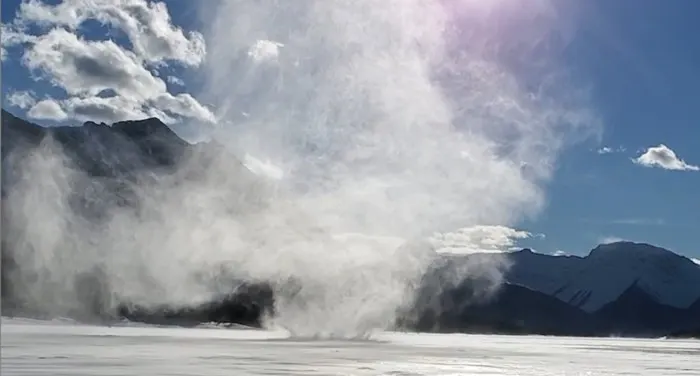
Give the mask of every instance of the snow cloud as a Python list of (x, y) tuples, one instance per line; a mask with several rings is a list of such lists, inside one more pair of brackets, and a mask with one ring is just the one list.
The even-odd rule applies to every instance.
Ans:
[[(293, 220), (296, 226), (308, 218), (335, 233), (354, 233), (410, 240), (435, 235), (435, 248), (450, 252), (509, 250), (529, 233), (511, 229), (524, 217), (538, 213), (546, 202), (544, 184), (551, 179), (560, 150), (595, 133), (599, 123), (588, 102), (587, 95), (556, 59), (538, 55), (537, 68), (527, 59), (514, 60), (495, 52), (528, 49), (521, 41), (545, 40), (567, 21), (547, 1), (513, 11), (509, 2), (497, 2), (485, 8), (475, 2), (450, 2), (411, 0), (299, 1), (273, 2), (241, 0), (220, 3), (213, 9), (201, 3), (207, 49), (201, 98), (214, 105), (218, 117), (231, 123), (215, 136), (231, 142), (260, 160), (270, 160), (285, 173), (279, 191), (293, 195), (290, 201), (308, 213)], [(324, 247), (322, 253), (310, 255), (309, 233), (299, 233), (298, 239), (283, 242), (293, 263), (274, 262), (283, 277), (293, 266), (310, 284), (324, 286), (325, 292), (312, 298), (320, 316), (290, 308), (281, 320), (327, 322), (328, 310), (354, 312), (351, 302), (382, 297), (372, 311), (403, 301), (403, 285), (414, 283), (414, 270), (427, 267), (409, 246), (399, 250), (366, 244), (363, 251), (341, 247)], [(368, 319), (371, 315), (343, 319), (343, 326)], [(258, 259), (267, 267), (272, 259), (261, 252), (248, 261)], [(347, 297), (346, 303), (328, 304), (338, 296)], [(265, 240), (280, 237), (266, 228)], [(331, 267), (336, 268), (331, 279), (323, 275)], [(379, 273), (367, 273), (368, 265), (375, 265)], [(484, 224), (505, 226), (489, 230)]]
[[(387, 327), (437, 256), (432, 248), (414, 244), (433, 233), (434, 249), (455, 253), (508, 251), (533, 234), (510, 227), (539, 213), (546, 203), (546, 186), (553, 176), (560, 153), (570, 145), (595, 133), (599, 124), (585, 92), (559, 59), (561, 29), (571, 20), (544, 1), (512, 11), (508, 2), (495, 2), (486, 9), (473, 2), (459, 2), (459, 12), (448, 2), (415, 0), (295, 1), (200, 1), (204, 36), (185, 32), (171, 23), (164, 4), (141, 0), (69, 0), (54, 6), (26, 0), (12, 26), (19, 32), (37, 32), (26, 48), (23, 61), (37, 77), (64, 89), (68, 98), (46, 99), (33, 113), (47, 117), (52, 106), (56, 116), (109, 120), (155, 114), (209, 121), (215, 117), (199, 100), (212, 104), (219, 124), (211, 138), (249, 155), (246, 163), (272, 179), (248, 182), (226, 156), (212, 161), (197, 180), (143, 193), (149, 215), (133, 217), (129, 212), (111, 220), (102, 248), (86, 241), (61, 260), (99, 261), (85, 259), (94, 249), (133, 249), (140, 253), (108, 271), (121, 282), (146, 259), (173, 263), (146, 262), (149, 285), (119, 286), (121, 296), (181, 302), (211, 291), (208, 286), (190, 284), (188, 277), (208, 272), (211, 265), (226, 265), (233, 274), (282, 284), (292, 276), (304, 286), (295, 298), (280, 290), (275, 321), (296, 334), (347, 336)], [(181, 69), (164, 69), (162, 64), (203, 68), (197, 95), (169, 93), (166, 76)], [(92, 40), (80, 32), (86, 20), (94, 20), (120, 31), (129, 39), (128, 48), (111, 40)], [(254, 200), (256, 205), (241, 205), (241, 215), (231, 215), (224, 198), (231, 193)], [(28, 213), (28, 218), (51, 227), (63, 207)], [(489, 275), (501, 275), (501, 264), (480, 267)], [(515, 59), (498, 51), (524, 51), (524, 58)], [(70, 276), (75, 267), (50, 270)], [(529, 41), (553, 41), (545, 49)], [(43, 253), (53, 256), (55, 240)]]
[(655, 167), (668, 170), (683, 171), (696, 171), (700, 170), (699, 166), (686, 163), (684, 160), (680, 159), (672, 149), (663, 144), (659, 144), (658, 146), (650, 147), (641, 155), (633, 160), (634, 163), (646, 167)]
[(493, 226), (482, 225), (463, 228), (455, 232), (436, 234), (429, 240), (435, 248), (437, 252), (442, 253), (467, 254), (476, 253), (489, 253), (510, 251), (516, 249), (519, 240), (535, 237), (545, 237), (541, 234), (533, 234), (529, 232), (504, 226)]
[[(165, 3), (142, 0), (106, 1), (96, 0), (68, 0), (54, 6), (35, 0), (22, 2), (14, 22), (3, 26), (3, 57), (7, 54), (6, 48), (21, 45), (23, 49), (21, 62), (32, 74), (35, 80), (44, 80), (65, 91), (66, 98), (48, 98), (39, 103), (22, 102), (25, 108), (30, 107), (29, 116), (39, 119), (60, 120), (69, 119), (103, 121), (107, 122), (155, 116), (168, 123), (183, 122), (213, 123), (216, 119), (211, 111), (188, 93), (170, 94), (159, 70), (173, 64), (185, 67), (199, 67), (206, 53), (204, 39), (199, 32), (187, 32), (173, 24)], [(89, 39), (82, 28), (87, 21), (96, 21), (126, 35), (129, 40), (128, 48), (110, 39)], [(183, 86), (185, 82), (175, 77), (167, 77), (169, 83)]]

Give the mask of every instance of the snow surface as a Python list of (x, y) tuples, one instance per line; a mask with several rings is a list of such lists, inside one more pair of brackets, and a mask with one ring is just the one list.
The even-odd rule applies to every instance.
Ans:
[(204, 375), (475, 375), (565, 376), (570, 375), (650, 375), (697, 376), (700, 369), (700, 341), (619, 339), (613, 338), (603, 339), (427, 334), (378, 333), (373, 340), (361, 341), (291, 339), (282, 332), (243, 330), (163, 328), (151, 327), (101, 327), (81, 325), (65, 321), (42, 322), (2, 318), (2, 375)]
[(687, 308), (700, 298), (700, 266), (688, 259), (661, 248), (639, 243), (621, 242), (598, 246), (586, 257), (545, 255), (527, 251), (514, 252), (510, 255), (515, 264), (508, 276), (509, 282), (522, 285), (554, 296), (566, 302), (590, 312), (596, 311), (606, 304), (616, 299), (636, 281), (640, 287), (661, 303), (680, 308)]

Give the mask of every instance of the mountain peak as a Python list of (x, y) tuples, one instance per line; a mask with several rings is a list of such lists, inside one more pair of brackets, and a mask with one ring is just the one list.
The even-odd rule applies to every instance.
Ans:
[(628, 241), (621, 241), (617, 242), (609, 243), (599, 245), (590, 251), (589, 256), (595, 256), (610, 255), (611, 253), (628, 255), (634, 253), (647, 256), (661, 256), (665, 255), (672, 256), (678, 256), (674, 253), (666, 249), (646, 243), (640, 243)]
[(170, 127), (158, 118), (153, 117), (137, 120), (128, 120), (116, 122), (111, 125), (102, 122), (86, 121), (80, 126), (66, 126), (46, 127), (29, 122), (16, 116), (2, 108), (2, 122), (3, 130), (31, 138), (36, 142), (42, 138), (47, 134), (58, 134), (70, 129), (87, 134), (97, 131), (101, 132), (108, 131), (115, 132), (129, 139), (137, 142), (146, 141), (150, 142), (155, 141), (180, 147), (189, 144), (177, 135)]
[(644, 243), (624, 242), (598, 245), (586, 257), (561, 257), (531, 253), (526, 250), (519, 251), (512, 254), (513, 264), (507, 273), (506, 280), (547, 293), (589, 312), (593, 312), (609, 302), (615, 300), (625, 291), (632, 286), (643, 290), (662, 304), (685, 309), (700, 297), (700, 268), (689, 259), (663, 248)]
[(82, 125), (85, 127), (104, 127), (108, 126), (105, 122), (97, 123), (93, 121), (87, 121)]
[(101, 175), (126, 169), (134, 169), (133, 163), (148, 165), (171, 166), (186, 154), (191, 144), (181, 138), (167, 125), (159, 119), (154, 117), (140, 120), (131, 120), (116, 122), (111, 125), (89, 121), (77, 126), (64, 126), (44, 127), (17, 117), (2, 109), (2, 130), (4, 139), (2, 151), (3, 158), (20, 145), (31, 147), (37, 147), (45, 137), (51, 136), (72, 154), (76, 154), (76, 162), (95, 174)]
[(154, 117), (138, 120), (131, 120), (116, 122), (111, 126), (113, 130), (117, 131), (133, 139), (140, 139), (156, 137), (160, 137), (169, 139), (178, 143), (184, 142), (174, 131), (159, 119)]

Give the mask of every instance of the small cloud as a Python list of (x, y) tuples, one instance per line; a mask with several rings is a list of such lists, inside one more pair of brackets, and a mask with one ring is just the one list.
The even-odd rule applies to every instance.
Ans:
[(564, 251), (560, 250), (556, 250), (553, 254), (555, 256), (568, 256), (568, 253)]
[(276, 59), (279, 55), (279, 49), (284, 46), (283, 44), (276, 42), (268, 40), (259, 40), (249, 49), (248, 54), (253, 60), (258, 61), (267, 61)]
[(687, 163), (676, 155), (674, 151), (663, 144), (661, 144), (655, 147), (650, 147), (641, 155), (637, 158), (633, 159), (633, 162), (644, 167), (656, 167), (668, 170), (683, 171), (696, 171), (700, 170), (700, 167), (693, 165)]
[(517, 249), (516, 245), (518, 240), (536, 237), (545, 237), (541, 234), (533, 234), (527, 231), (519, 230), (504, 226), (479, 225), (460, 229), (454, 232), (434, 234), (428, 241), (434, 246), (437, 252), (442, 253), (464, 254), (479, 253), (497, 253)]
[(619, 153), (625, 152), (626, 150), (624, 147), (620, 146), (616, 148), (606, 146), (600, 148), (596, 150), (597, 153), (602, 155), (606, 154)]
[(663, 218), (658, 218), (640, 217), (636, 218), (632, 217), (633, 218), (580, 218), (581, 221), (588, 223), (610, 225), (642, 226), (661, 226), (674, 225)]
[(181, 86), (185, 86), (184, 81), (181, 79), (175, 76), (168, 76), (167, 78), (167, 82), (171, 84)]
[(168, 93), (163, 93), (158, 96), (149, 102), (154, 107), (159, 110), (168, 112), (176, 116), (180, 116), (199, 120), (210, 123), (214, 123), (217, 119), (210, 109), (204, 106), (188, 93), (182, 93), (175, 95)]
[(9, 95), (6, 99), (9, 105), (25, 110), (30, 108), (36, 104), (36, 100), (32, 92), (26, 91), (15, 91)]
[(599, 242), (601, 244), (610, 244), (619, 242), (626, 241), (625, 239), (619, 237), (613, 236), (608, 236), (600, 239)]
[(67, 115), (61, 107), (58, 102), (52, 99), (45, 99), (40, 101), (33, 105), (27, 113), (28, 116), (35, 119), (51, 120), (58, 121), (66, 119)]

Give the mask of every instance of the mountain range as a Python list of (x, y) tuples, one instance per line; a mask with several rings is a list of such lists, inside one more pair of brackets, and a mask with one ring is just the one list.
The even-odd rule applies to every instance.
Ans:
[[(691, 260), (665, 249), (644, 243), (618, 242), (596, 246), (586, 257), (540, 254), (528, 249), (500, 254), (477, 254), (461, 256), (449, 256), (443, 268), (459, 270), (461, 263), (487, 263), (506, 258), (510, 267), (506, 272), (500, 289), (487, 299), (473, 299), (469, 280), (443, 293), (442, 302), (437, 309), (425, 310), (419, 314), (418, 326), (424, 330), (455, 331), (483, 331), (485, 327), (507, 332), (570, 335), (586, 335), (663, 336), (670, 335), (691, 336), (700, 328), (700, 267)], [(468, 302), (455, 310), (454, 301)], [(435, 291), (426, 291), (426, 296), (435, 296)]]
[[(441, 255), (417, 292), (414, 307), (400, 314), (396, 329), (427, 331), (600, 336), (614, 335), (633, 336), (697, 336), (700, 331), (700, 266), (689, 259), (653, 245), (629, 242), (598, 245), (585, 257), (545, 255), (526, 249), (517, 252), (462, 255)], [(177, 180), (196, 179), (199, 171), (215, 160), (211, 157), (225, 149), (215, 142), (188, 144), (157, 118), (120, 122), (111, 125), (88, 122), (83, 125), (45, 128), (27, 121), (2, 110), (2, 314), (29, 316), (66, 315), (88, 320), (116, 320), (124, 318), (143, 322), (194, 325), (203, 322), (240, 323), (259, 326), (262, 315), (274, 314), (274, 298), (271, 286), (264, 281), (242, 281), (244, 287), (223, 293), (216, 300), (192, 306), (147, 306), (129, 301), (109, 302), (100, 269), (82, 275), (74, 281), (83, 303), (80, 311), (51, 311), (32, 303), (25, 283), (28, 277), (17, 259), (23, 224), (12, 211), (10, 191), (23, 179), (22, 162), (49, 138), (58, 144), (75, 165), (91, 179), (86, 184), (100, 189), (74, 189), (71, 209), (92, 221), (98, 221), (116, 206), (139, 206), (138, 197), (133, 191), (136, 182), (143, 185), (154, 174)], [(498, 289), (482, 297), (478, 279), (463, 276), (458, 283), (447, 286), (440, 282), (442, 275), (460, 270), (461, 265), (479, 262), (498, 262), (506, 258), (509, 266)], [(254, 183), (257, 177), (241, 163), (234, 163), (238, 180)]]

